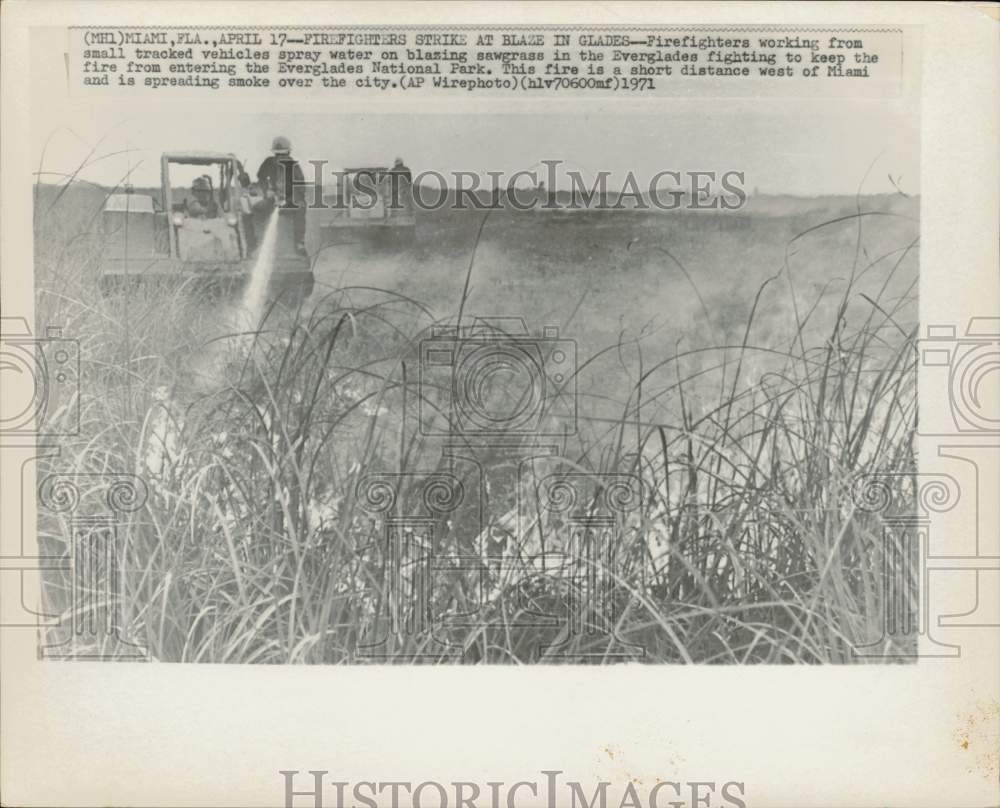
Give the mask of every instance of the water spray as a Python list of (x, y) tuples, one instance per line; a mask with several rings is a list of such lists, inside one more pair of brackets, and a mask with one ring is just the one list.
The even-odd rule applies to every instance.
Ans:
[(239, 301), (233, 304), (224, 320), (224, 332), (227, 336), (210, 344), (202, 355), (193, 360), (192, 369), (195, 376), (211, 383), (223, 375), (227, 356), (235, 349), (249, 348), (259, 325), (267, 299), (266, 295), (274, 269), (280, 213), (280, 208), (275, 206), (268, 220), (252, 271)]
[(249, 326), (249, 330), (255, 330), (259, 322), (266, 299), (266, 293), (274, 268), (280, 209), (276, 204), (268, 221), (249, 282), (245, 288), (233, 320), (244, 320), (233, 324), (237, 330), (242, 326)]

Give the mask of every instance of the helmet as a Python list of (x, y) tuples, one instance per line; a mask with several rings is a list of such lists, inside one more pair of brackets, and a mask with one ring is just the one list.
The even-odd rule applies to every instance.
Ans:
[(291, 144), (289, 139), (283, 136), (276, 136), (272, 142), (271, 150), (274, 152), (291, 152)]
[(209, 178), (203, 175), (198, 177), (193, 182), (192, 187), (192, 191), (203, 190), (211, 191), (211, 184)]

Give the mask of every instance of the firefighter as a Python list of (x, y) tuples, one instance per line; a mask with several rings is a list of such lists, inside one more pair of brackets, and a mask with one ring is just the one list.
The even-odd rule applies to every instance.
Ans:
[(411, 171), (405, 164), (402, 157), (397, 156), (388, 174), (390, 184), (391, 200), (390, 209), (394, 211), (403, 211), (411, 214), (412, 201), (411, 178)]
[(303, 197), (305, 180), (299, 164), (291, 155), (291, 144), (288, 138), (280, 135), (273, 139), (271, 148), (272, 154), (263, 161), (257, 173), (258, 182), (266, 197), (281, 206), (294, 209), (293, 221), (296, 250), (300, 253), (305, 253), (306, 207)]
[(194, 180), (191, 190), (194, 199), (186, 203), (188, 215), (193, 217), (210, 218), (217, 218), (219, 211), (218, 204), (213, 198), (210, 178), (206, 175), (202, 175)]

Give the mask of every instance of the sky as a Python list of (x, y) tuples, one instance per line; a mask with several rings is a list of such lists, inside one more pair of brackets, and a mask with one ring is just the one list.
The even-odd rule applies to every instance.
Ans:
[(919, 193), (919, 115), (902, 100), (670, 98), (640, 105), (599, 102), (569, 108), (533, 101), (512, 106), (510, 101), (462, 103), (463, 113), (456, 113), (457, 102), (423, 103), (418, 111), (404, 111), (400, 103), (279, 102), (257, 98), (251, 101), (85, 99), (69, 96), (63, 60), (52, 56), (66, 49), (66, 31), (42, 28), (33, 34), (31, 131), (36, 163), (45, 181), (56, 182), (86, 162), (78, 177), (104, 185), (116, 185), (129, 171), (135, 186), (159, 185), (159, 156), (162, 151), (202, 149), (232, 152), (245, 161), (252, 174), (267, 153), (274, 134), (289, 136), (298, 160), (327, 160), (331, 170), (358, 165), (387, 165), (400, 155), (413, 171), (502, 171), (509, 174), (550, 159), (561, 160), (587, 177), (606, 170), (616, 179), (631, 170), (641, 181), (660, 171), (744, 171), (746, 189), (803, 196), (894, 192), (897, 186), (909, 194)]

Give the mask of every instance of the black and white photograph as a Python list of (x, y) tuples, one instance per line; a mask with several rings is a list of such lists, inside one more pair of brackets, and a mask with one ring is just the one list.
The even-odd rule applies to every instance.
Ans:
[[(677, 98), (655, 113), (584, 103), (571, 112), (388, 114), (260, 111), (229, 97), (224, 115), (206, 115), (201, 101), (108, 99), (33, 108), (36, 334), (59, 328), (72, 369), (45, 415), (60, 454), (39, 462), (39, 539), (51, 556), (97, 551), (102, 561), (81, 564), (95, 579), (55, 573), (43, 581), (46, 611), (77, 613), (41, 638), (46, 655), (147, 656), (161, 662), (292, 663), (851, 663), (913, 660), (916, 547), (883, 540), (881, 499), (896, 516), (914, 511), (919, 220), (919, 105), (899, 76), (897, 97), (829, 99), (823, 84), (772, 98)], [(649, 34), (637, 48), (599, 30), (569, 36), (599, 66), (622, 55), (693, 56), (701, 64), (769, 65), (775, 41), (794, 56), (877, 60), (876, 49), (903, 48), (904, 31), (873, 31), (871, 39), (751, 28), (729, 37), (709, 29)], [(85, 76), (172, 77), (177, 54), (252, 52), (250, 45), (177, 45), (184, 33), (134, 30), (135, 61), (93, 35), (80, 54)], [(416, 46), (433, 37), (421, 29), (353, 38), (407, 43), (366, 47), (408, 69), (485, 63), (465, 55), (535, 56), (537, 46)], [(105, 487), (129, 494), (111, 545), (78, 535), (65, 547), (69, 525), (108, 512)], [(323, 64), (331, 47), (285, 45), (265, 67)], [(63, 66), (44, 56), (35, 82), (64, 84)], [(95, 636), (72, 631), (75, 621), (111, 627)], [(110, 595), (72, 603), (75, 585)], [(38, 41), (66, 40), (65, 30), (42, 31)], [(908, 69), (919, 66), (919, 47), (906, 47)], [(47, 357), (64, 350), (53, 336)]]
[[(530, 668), (554, 683), (592, 674), (602, 691), (628, 699), (628, 676), (671, 677), (678, 668), (845, 677), (844, 667), (880, 669), (878, 682), (936, 665), (967, 665), (969, 642), (994, 643), (1000, 612), (997, 512), (1000, 336), (995, 255), (996, 174), (940, 176), (963, 147), (995, 152), (996, 129), (950, 129), (939, 121), (940, 34), (896, 3), (831, 8), (826, 4), (632, 4), (573, 17), (569, 4), (536, 4), (536, 9), (424, 4), (314, 4), (283, 15), (275, 3), (218, 4), (171, 15), (165, 2), (148, 21), (117, 7), (18, 18), (16, 78), (4, 84), (4, 135), (18, 130), (17, 186), (4, 156), (7, 246), (1, 331), (5, 632), (25, 641), (45, 676), (242, 677), (244, 669), (311, 669), (325, 681), (460, 682), (489, 674), (513, 697)], [(393, 766), (323, 782), (332, 756), (275, 761), (265, 804), (521, 806), (522, 796), (465, 783), (413, 777), (406, 800), (386, 790)], [(534, 805), (655, 805), (660, 775), (598, 774), (616, 794), (553, 779), (557, 753), (526, 772)], [(772, 783), (764, 801), (736, 768), (697, 772), (677, 757), (668, 772), (674, 806), (782, 805)], [(961, 795), (996, 793), (996, 688), (978, 694), (950, 743), (977, 778)], [(626, 766), (611, 740), (596, 753), (602, 765)], [(952, 8), (972, 32), (973, 3)], [(846, 699), (839, 684), (816, 701)], [(124, 790), (126, 802), (157, 794)]]

